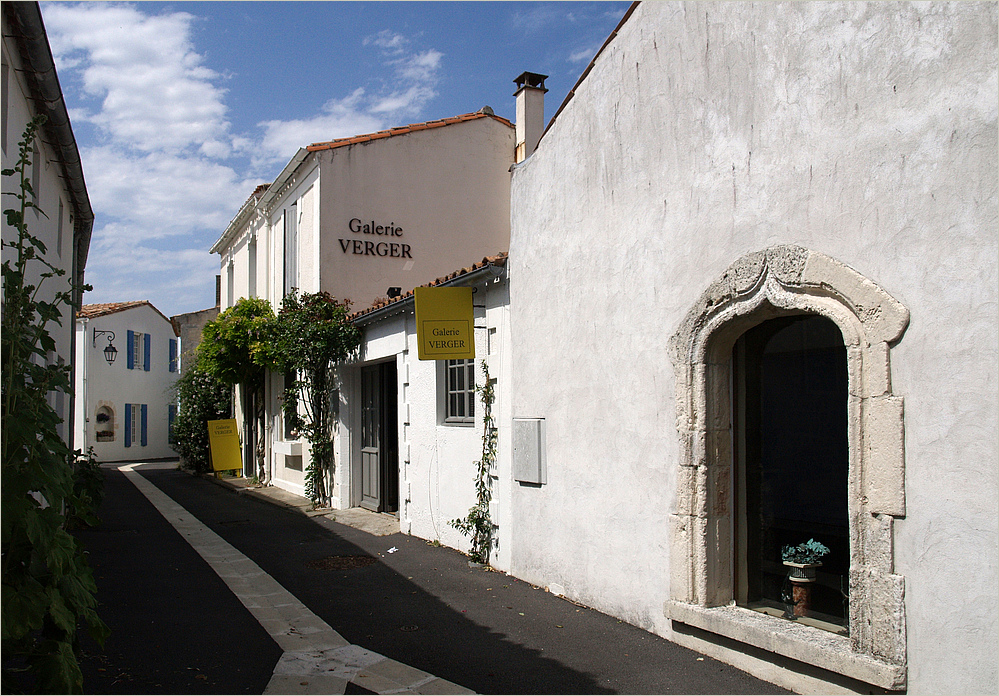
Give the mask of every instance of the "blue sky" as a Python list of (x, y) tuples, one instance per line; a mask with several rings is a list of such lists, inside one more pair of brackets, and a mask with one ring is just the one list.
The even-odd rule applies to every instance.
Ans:
[(219, 261), (207, 251), (257, 184), (271, 181), (300, 147), (315, 142), (471, 112), (489, 104), (498, 115), (514, 120), (513, 79), (525, 70), (547, 74), (546, 118), (550, 118), (631, 3), (621, 2), (183, 2), (97, 3), (41, 2), (42, 13), (81, 154), (96, 219), (86, 278), (95, 289), (84, 297), (85, 303), (148, 299), (168, 316), (212, 306)]

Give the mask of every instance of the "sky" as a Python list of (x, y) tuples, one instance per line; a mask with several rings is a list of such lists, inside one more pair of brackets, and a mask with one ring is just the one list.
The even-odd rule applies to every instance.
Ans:
[(473, 112), (488, 104), (500, 116), (515, 120), (514, 79), (524, 71), (547, 74), (546, 119), (550, 119), (629, 6), (630, 2), (179, 2), (40, 2), (41, 11), (79, 150), (95, 220), (85, 279), (94, 289), (84, 295), (84, 303), (148, 300), (167, 316), (213, 307), (220, 259), (208, 251), (257, 184), (271, 182), (300, 148), (318, 142)]

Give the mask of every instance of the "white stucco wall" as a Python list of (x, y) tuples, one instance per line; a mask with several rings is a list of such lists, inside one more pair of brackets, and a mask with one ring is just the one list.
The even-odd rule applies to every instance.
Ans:
[[(487, 117), (314, 153), (322, 169), (321, 214), (322, 218), (321, 287), (338, 298), (351, 298), (355, 310), (365, 309), (394, 286), (407, 291), (491, 255), (506, 251), (509, 241), (509, 167), (513, 163), (514, 128), (491, 117)], [(353, 242), (407, 244), (407, 255), (396, 257), (354, 253)], [(351, 219), (403, 229), (398, 237), (350, 231)]]
[(905, 399), (906, 516), (895, 525), (895, 572), (905, 576), (909, 692), (995, 692), (997, 681), (996, 511), (997, 405), (997, 61), (996, 4), (642, 3), (602, 55), (531, 157), (514, 171), (510, 269), (514, 383), (512, 415), (547, 418), (548, 484), (539, 488), (513, 487), (513, 573), (535, 583), (564, 585), (569, 596), (665, 636), (672, 635), (662, 607), (669, 594), (667, 516), (673, 508), (678, 450), (673, 366), (665, 354), (666, 343), (703, 290), (742, 255), (778, 244), (797, 244), (841, 261), (877, 283), (911, 311), (910, 326), (891, 353), (893, 392)]
[[(476, 500), (475, 486), (476, 464), (482, 457), (483, 405), (477, 394), (474, 425), (459, 425), (443, 423), (442, 393), (444, 376), (442, 362), (419, 360), (415, 318), (411, 301), (398, 313), (365, 325), (359, 364), (344, 370), (344, 422), (340, 432), (340, 508), (360, 503), (360, 447), (356, 438), (360, 425), (360, 369), (387, 360), (396, 362), (399, 436), (400, 523), (401, 531), (468, 552), (469, 540), (448, 523), (452, 520), (465, 517)], [(491, 560), (493, 567), (505, 569), (509, 556), (509, 523), (503, 516), (509, 494), (509, 456), (503, 445), (510, 438), (502, 410), (507, 406), (509, 336), (509, 290), (504, 278), (479, 283), (475, 299), (476, 384), (484, 384), (483, 359), (488, 363), (495, 392), (493, 416), (500, 442), (493, 484), (493, 522), (497, 524), (496, 547)]]
[[(180, 373), (169, 369), (169, 340), (176, 338), (171, 323), (151, 307), (143, 305), (115, 313), (78, 321), (77, 353), (87, 363), (77, 371), (76, 389), (78, 404), (75, 448), (83, 450), (92, 446), (99, 461), (120, 461), (168, 458), (178, 456), (168, 442), (168, 405), (177, 402), (172, 387)], [(147, 444), (143, 447), (137, 439), (125, 448), (125, 404), (147, 404)], [(129, 330), (147, 334), (150, 340), (150, 370), (127, 368), (127, 334)], [(101, 405), (108, 405), (114, 412), (114, 441), (98, 442), (96, 438), (96, 412)], [(98, 336), (94, 347), (94, 330), (115, 332), (114, 345), (119, 351), (112, 365), (106, 362), (103, 351), (108, 341), (108, 334)]]
[[(37, 210), (27, 209), (24, 221), (30, 234), (40, 240), (46, 249), (42, 257), (54, 267), (65, 271), (65, 276), (41, 280), (41, 274), (51, 270), (37, 261), (30, 261), (26, 267), (26, 282), (40, 287), (35, 298), (38, 302), (53, 302), (58, 292), (68, 292), (73, 269), (74, 233), (72, 200), (62, 175), (59, 157), (39, 131), (34, 144), (39, 153), (31, 155), (32, 164), (27, 167), (28, 181), (32, 184)], [(7, 108), (0, 126), (4, 129), (6, 145), (2, 152), (2, 166), (4, 170), (13, 169), (19, 157), (19, 146), (26, 124), (37, 114), (28, 101), (28, 89), (23, 80), (24, 66), (4, 21), (3, 60), (7, 82), (0, 87), (5, 93)], [(72, 308), (63, 303), (60, 307), (62, 317), (60, 322), (50, 321), (45, 328), (57, 344), (54, 353), (49, 356), (49, 362), (70, 364), (73, 360), (72, 340), (74, 332)], [(65, 421), (59, 428), (60, 435), (68, 442), (73, 439), (68, 424), (71, 419), (72, 396), (58, 397), (53, 393), (49, 401)], [(19, 204), (13, 195), (20, 187), (19, 177), (4, 175), (2, 185), (4, 196), (2, 209), (19, 208)], [(17, 229), (8, 226), (5, 214), (2, 218), (3, 240), (10, 243), (17, 239)], [(4, 246), (0, 255), (5, 262), (15, 259), (13, 249)]]

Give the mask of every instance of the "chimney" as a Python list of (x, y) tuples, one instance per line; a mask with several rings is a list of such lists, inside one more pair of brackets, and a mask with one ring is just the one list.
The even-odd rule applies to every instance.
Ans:
[(525, 72), (514, 80), (518, 90), (514, 93), (516, 100), (516, 140), (515, 163), (521, 162), (531, 155), (537, 146), (544, 129), (544, 94), (548, 91), (544, 85), (544, 80), (549, 76), (529, 72)]

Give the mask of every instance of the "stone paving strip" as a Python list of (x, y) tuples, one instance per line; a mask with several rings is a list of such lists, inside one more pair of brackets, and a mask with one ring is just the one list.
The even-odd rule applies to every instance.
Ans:
[(471, 694), (475, 692), (348, 642), (256, 564), (211, 530), (134, 469), (142, 464), (131, 464), (119, 469), (213, 569), (284, 651), (263, 694), (343, 694), (349, 682), (371, 692), (382, 694)]

